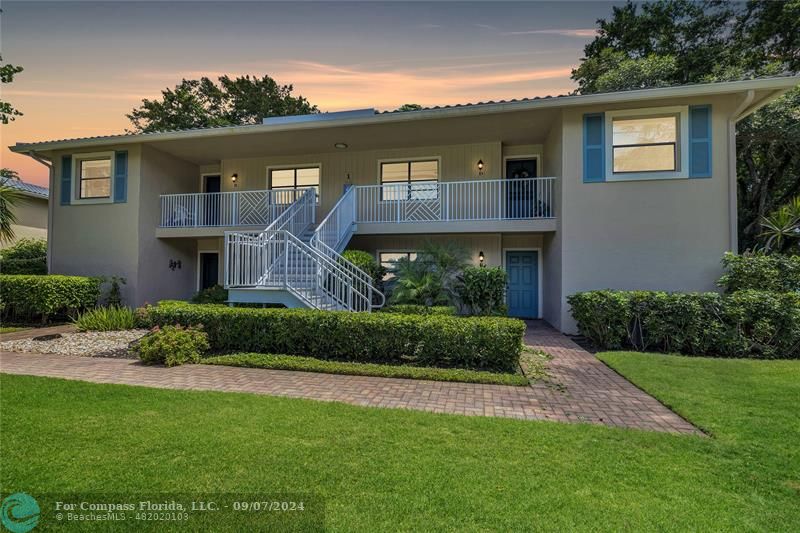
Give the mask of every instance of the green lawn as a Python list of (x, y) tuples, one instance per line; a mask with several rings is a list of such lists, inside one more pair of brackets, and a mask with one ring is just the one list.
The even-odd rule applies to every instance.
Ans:
[(606, 353), (603, 360), (713, 434), (711, 438), (578, 425), (442, 415), (240, 394), (173, 391), (3, 375), (0, 379), (2, 468), (0, 474), (1, 493), (22, 489), (35, 496), (50, 492), (160, 492), (215, 491), (317, 494), (325, 503), (326, 527), (333, 531), (424, 530), (484, 531), (489, 530), (792, 530), (800, 523), (800, 362), (719, 360), (640, 354)]
[(22, 327), (7, 326), (3, 327), (0, 327), (0, 334), (12, 333), (18, 331), (20, 331), (27, 328)]

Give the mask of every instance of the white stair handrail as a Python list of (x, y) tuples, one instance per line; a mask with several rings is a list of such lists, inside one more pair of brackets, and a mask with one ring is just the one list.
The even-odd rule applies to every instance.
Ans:
[(225, 287), (249, 287), (284, 288), (312, 308), (357, 311), (369, 311), (373, 308), (372, 301), (375, 290), (368, 275), (321, 242), (316, 246), (310, 246), (297, 238), (314, 223), (316, 205), (315, 190), (309, 189), (304, 191), (296, 202), (279, 216), (262, 232), (225, 232)]
[(355, 229), (356, 206), (356, 187), (349, 186), (325, 218), (316, 229), (310, 241), (311, 246), (315, 248), (323, 254), (340, 264), (352, 275), (354, 288), (360, 292), (364, 292), (370, 295), (370, 302), (373, 298), (372, 295), (377, 295), (380, 302), (371, 307), (380, 308), (385, 304), (385, 295), (373, 285), (374, 281), (371, 276), (340, 254), (338, 250), (339, 245), (348, 241)]

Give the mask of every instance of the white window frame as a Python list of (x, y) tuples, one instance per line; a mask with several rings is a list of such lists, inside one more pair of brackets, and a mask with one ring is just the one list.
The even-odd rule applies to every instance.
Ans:
[[(106, 152), (100, 152), (73, 154), (72, 159), (72, 189), (70, 192), (71, 204), (79, 205), (82, 204), (108, 204), (114, 202), (115, 152), (110, 151)], [(98, 160), (101, 159), (110, 159), (110, 193), (108, 197), (100, 198), (80, 198), (80, 192), (81, 179), (80, 172), (81, 162), (88, 160)]]
[[(437, 176), (436, 180), (437, 186), (442, 183), (442, 157), (438, 156), (414, 157), (406, 157), (383, 159), (378, 159), (377, 164), (377, 183), (381, 188), (379, 196), (379, 202), (386, 203), (401, 201), (409, 202), (414, 201), (426, 201), (415, 199), (387, 200), (383, 199), (383, 191), (382, 187), (385, 185), (400, 185), (407, 182), (392, 182), (384, 183), (382, 180), (382, 165), (388, 163), (407, 163), (433, 161), (437, 161)], [(438, 191), (437, 196), (438, 199)]]
[[(319, 172), (319, 182), (317, 186), (318, 190), (316, 201), (316, 205), (320, 205), (323, 190), (322, 187), (322, 181), (323, 171), (321, 163), (302, 163), (298, 164), (266, 166), (266, 190), (273, 190), (271, 171), (288, 170), (295, 170), (295, 182), (296, 180), (296, 171), (302, 169), (318, 168)], [(282, 187), (276, 190), (291, 190), (289, 187)], [(297, 190), (308, 187), (295, 187), (294, 190)]]
[[(605, 167), (606, 181), (628, 181), (670, 179), (689, 179), (689, 129), (688, 106), (670, 106), (663, 107), (632, 109), (605, 112)], [(653, 116), (664, 116), (666, 115), (676, 115), (678, 119), (676, 144), (677, 156), (676, 161), (677, 169), (673, 171), (650, 171), (615, 173), (613, 157), (613, 120), (621, 118), (645, 118)]]
[[(419, 254), (419, 249), (376, 249), (375, 259), (379, 266), (383, 266), (381, 259), (381, 254), (387, 253), (404, 254)], [(382, 281), (388, 281), (394, 278), (386, 278), (389, 274), (388, 270), (387, 273), (384, 277)]]

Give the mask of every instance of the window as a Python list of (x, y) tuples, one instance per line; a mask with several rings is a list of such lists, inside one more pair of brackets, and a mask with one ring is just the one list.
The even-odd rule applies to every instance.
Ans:
[(293, 190), (310, 187), (315, 188), (316, 200), (319, 204), (320, 167), (316, 166), (314, 167), (307, 167), (280, 169), (274, 169), (270, 170), (270, 188), (274, 190)]
[(679, 123), (678, 116), (674, 114), (668, 115), (640, 117), (621, 117), (613, 119), (612, 128), (612, 156), (614, 173), (657, 172), (674, 172), (678, 170), (678, 139)]
[(110, 198), (111, 194), (111, 158), (101, 158), (99, 159), (82, 159), (78, 161), (79, 179), (79, 199), (87, 199)]
[[(399, 259), (404, 258), (412, 261), (417, 258), (417, 253), (412, 251), (404, 251), (400, 252), (379, 252), (379, 264), (389, 271), (393, 269), (395, 262)], [(395, 277), (393, 273), (387, 272), (382, 280), (387, 281)]]
[(426, 160), (421, 161), (386, 162), (380, 164), (381, 196), (381, 200), (385, 201), (398, 200), (417, 200), (436, 199), (438, 196), (439, 160)]

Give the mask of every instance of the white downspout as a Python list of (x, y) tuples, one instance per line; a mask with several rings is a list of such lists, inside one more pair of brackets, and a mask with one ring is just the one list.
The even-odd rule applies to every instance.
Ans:
[(736, 163), (737, 159), (736, 146), (736, 124), (740, 119), (742, 115), (752, 103), (755, 97), (755, 91), (751, 89), (747, 91), (743, 100), (733, 113), (728, 121), (728, 162), (729, 192), (728, 196), (729, 210), (729, 228), (730, 236), (729, 247), (731, 252), (738, 253), (738, 231), (737, 174)]

